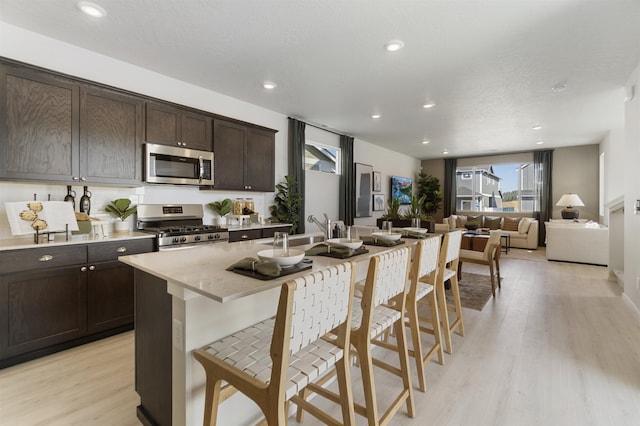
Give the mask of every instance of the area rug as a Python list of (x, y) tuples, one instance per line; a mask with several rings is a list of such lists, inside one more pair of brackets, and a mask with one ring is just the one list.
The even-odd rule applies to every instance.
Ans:
[[(491, 281), (489, 275), (481, 275), (467, 272), (463, 272), (462, 277), (459, 281), (459, 286), (461, 303), (463, 307), (476, 310), (481, 311), (489, 299), (492, 295), (491, 286)], [(453, 305), (453, 298), (451, 290), (449, 289), (445, 291), (447, 302)]]

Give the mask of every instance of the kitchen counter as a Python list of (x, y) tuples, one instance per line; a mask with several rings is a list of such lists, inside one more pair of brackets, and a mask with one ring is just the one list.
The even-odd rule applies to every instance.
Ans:
[(284, 223), (268, 223), (262, 224), (253, 223), (244, 226), (236, 225), (232, 225), (226, 226), (230, 232), (254, 229), (262, 229), (275, 228), (285, 226), (292, 226), (292, 224)]
[(70, 235), (68, 240), (66, 240), (64, 234), (54, 234), (56, 238), (52, 241), (46, 241), (46, 236), (41, 237), (42, 241), (38, 244), (34, 243), (34, 235), (18, 236), (6, 239), (0, 239), (0, 251), (8, 250), (42, 248), (47, 247), (80, 244), (106, 242), (146, 238), (154, 238), (156, 234), (140, 232), (117, 232), (111, 234), (107, 237), (103, 237), (99, 235), (91, 234), (84, 234)]
[[(274, 315), (277, 306), (281, 283), (325, 267), (351, 260), (355, 262), (357, 281), (366, 278), (369, 260), (373, 255), (394, 249), (380, 246), (366, 246), (369, 252), (349, 259), (339, 259), (322, 256), (309, 256), (313, 261), (312, 269), (265, 281), (224, 270), (244, 257), (256, 257), (258, 251), (270, 248), (271, 238), (226, 244), (213, 244), (181, 250), (157, 252), (120, 257), (120, 261), (136, 268), (136, 364), (137, 390), (140, 396), (138, 415), (143, 424), (171, 424), (175, 426), (202, 424), (203, 418), (205, 373), (191, 354), (193, 350)], [(219, 423), (227, 425), (254, 425), (261, 415), (256, 406), (239, 393), (235, 393), (219, 407)], [(318, 243), (291, 247), (297, 249), (306, 250)], [(407, 239), (402, 247), (414, 245), (418, 240)], [(295, 235), (290, 240), (309, 237)], [(154, 366), (149, 365), (149, 357), (153, 358)], [(165, 389), (157, 383), (164, 383)]]

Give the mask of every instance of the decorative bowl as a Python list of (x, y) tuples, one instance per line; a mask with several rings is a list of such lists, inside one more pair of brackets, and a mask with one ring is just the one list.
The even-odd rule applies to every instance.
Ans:
[(376, 238), (383, 240), (390, 241), (395, 241), (399, 240), (402, 236), (402, 234), (400, 233), (375, 232), (374, 232), (371, 235)]
[(296, 249), (288, 249), (288, 255), (280, 254), (281, 250), (276, 250), (274, 255), (274, 249), (268, 249), (257, 252), (257, 254), (260, 260), (265, 261), (272, 261), (278, 263), (282, 267), (287, 267), (295, 265), (302, 261), (305, 255), (304, 251)]
[(362, 245), (363, 241), (361, 240), (351, 240), (347, 238), (334, 238), (326, 241), (327, 245), (331, 245), (347, 247), (354, 250), (359, 248)]

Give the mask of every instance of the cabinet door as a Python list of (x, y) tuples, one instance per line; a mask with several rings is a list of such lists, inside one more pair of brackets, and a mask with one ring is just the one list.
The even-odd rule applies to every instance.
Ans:
[(145, 141), (165, 145), (177, 146), (180, 139), (181, 128), (181, 119), (179, 110), (164, 104), (150, 102), (146, 102), (146, 124)]
[(80, 154), (81, 176), (90, 182), (134, 184), (139, 184), (141, 180), (142, 157), (143, 103), (141, 99), (120, 94), (104, 89), (86, 87), (81, 89), (80, 144)]
[(229, 231), (229, 242), (233, 242), (244, 241), (262, 238), (262, 229), (251, 229), (247, 230)]
[(275, 136), (273, 132), (252, 128), (248, 128), (247, 140), (245, 152), (245, 172), (244, 181), (245, 189), (255, 191), (261, 191), (270, 192), (274, 191), (275, 169)]
[(92, 264), (88, 267), (88, 333), (93, 333), (111, 329), (133, 323), (134, 295), (134, 268), (116, 261)]
[(213, 129), (213, 134), (214, 142), (213, 146), (214, 156), (214, 189), (239, 189), (244, 190), (244, 156), (246, 137), (246, 127), (239, 124), (218, 119), (214, 119)]
[(275, 232), (286, 232), (288, 233), (290, 229), (290, 226), (277, 226), (279, 227), (264, 228), (262, 231), (262, 237), (264, 238), (268, 238), (273, 237)]
[(0, 277), (0, 358), (6, 358), (68, 341), (83, 336), (87, 328), (87, 298), (86, 285), (87, 273), (81, 271), (81, 265), (44, 271), (16, 273)]
[(79, 177), (79, 136), (78, 132), (79, 86), (61, 79), (55, 78), (46, 73), (4, 65), (0, 65), (0, 131), (0, 150), (4, 153), (0, 160), (0, 176), (12, 179), (45, 180), (50, 181), (68, 181)]
[(207, 151), (212, 151), (212, 141), (211, 118), (204, 115), (186, 111), (182, 113), (181, 138), (182, 146), (188, 148)]

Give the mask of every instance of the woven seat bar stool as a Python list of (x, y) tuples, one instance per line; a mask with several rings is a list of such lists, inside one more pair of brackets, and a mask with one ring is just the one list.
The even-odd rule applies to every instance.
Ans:
[(463, 249), (460, 250), (460, 265), (464, 262), (486, 265), (489, 267), (493, 297), (495, 297), (496, 281), (497, 276), (497, 287), (501, 289), (500, 268), (499, 260), (501, 252), (501, 230), (492, 230), (489, 235), (489, 239), (483, 252)]
[[(405, 402), (409, 417), (414, 417), (414, 404), (404, 326), (406, 303), (406, 294), (408, 290), (408, 273), (410, 250), (407, 246), (379, 254), (371, 258), (361, 298), (356, 297), (354, 301), (351, 328), (351, 342), (362, 375), (365, 405), (354, 403), (355, 413), (365, 417), (369, 425), (387, 425)], [(401, 377), (403, 386), (401, 391), (382, 415), (379, 414), (373, 370), (374, 365)], [(394, 367), (373, 358), (371, 349), (377, 338), (393, 327), (397, 343), (397, 349), (401, 368)], [(335, 402), (339, 401), (338, 396), (327, 389), (312, 384), (300, 393), (300, 398), (306, 398), (310, 392), (315, 392)], [(384, 306), (393, 298), (398, 309)], [(298, 409), (298, 421), (302, 421), (302, 412)]]
[[(195, 359), (201, 363), (206, 373), (206, 386), (204, 426), (216, 425), (222, 382), (226, 382), (255, 402), (265, 416), (264, 423), (270, 426), (283, 426), (287, 424), (289, 401), (309, 383), (334, 370), (337, 377), (343, 418), (341, 422), (311, 406), (309, 412), (323, 422), (332, 425), (355, 425), (349, 365), (350, 331), (354, 285), (354, 263), (347, 262), (324, 269), (287, 282), (282, 285), (276, 316), (219, 340), (193, 352)], [(332, 329), (336, 337), (330, 340), (321, 338)], [(298, 405), (306, 409), (306, 401)]]
[[(445, 234), (440, 251), (437, 279), (436, 280), (436, 293), (442, 326), (442, 331), (445, 342), (445, 351), (450, 354), (452, 353), (452, 343), (451, 334), (457, 330), (460, 335), (464, 336), (464, 327), (458, 282), (458, 267), (462, 235), (462, 231), (454, 231)], [(451, 284), (451, 288), (453, 299), (453, 304), (449, 305), (446, 300), (445, 289), (444, 283), (449, 280)], [(455, 321), (450, 322), (449, 316), (449, 312), (455, 313), (456, 317)]]

